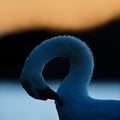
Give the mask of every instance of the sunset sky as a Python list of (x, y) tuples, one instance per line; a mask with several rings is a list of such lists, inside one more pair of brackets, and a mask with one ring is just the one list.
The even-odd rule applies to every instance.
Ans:
[(92, 28), (98, 26), (102, 25), (116, 18), (120, 18), (120, 0), (58, 0), (9, 0), (0, 0), (0, 34), (4, 34), (6, 33), (24, 30), (35, 28), (45, 28), (63, 30), (84, 30)]

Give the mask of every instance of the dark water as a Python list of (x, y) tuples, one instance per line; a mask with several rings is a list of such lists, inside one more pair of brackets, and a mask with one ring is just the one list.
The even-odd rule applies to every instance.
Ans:
[[(5, 82), (0, 82), (0, 120), (58, 120), (58, 118), (54, 103), (55, 102), (51, 100), (45, 101), (36, 100), (31, 97), (27, 94), (26, 93), (19, 83)], [(120, 100), (120, 83), (116, 82), (95, 82), (97, 83), (93, 82), (95, 83), (91, 83), (89, 89), (89, 93), (92, 97), (102, 99), (113, 99)], [(57, 90), (57, 88), (59, 85), (60, 84), (54, 81), (50, 83), (47, 83), (55, 90)]]

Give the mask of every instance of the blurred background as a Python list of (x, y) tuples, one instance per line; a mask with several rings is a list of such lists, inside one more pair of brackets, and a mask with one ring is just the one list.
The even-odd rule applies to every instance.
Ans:
[[(77, 31), (70, 30), (72, 31), (62, 31), (47, 29), (40, 29), (42, 28), (36, 29), (30, 29), (23, 31), (19, 32), (19, 31), (11, 33), (12, 34), (5, 34), (1, 36), (0, 41), (0, 56), (1, 54), (0, 61), (0, 77), (3, 78), (16, 78), (18, 79), (20, 75), (22, 69), (26, 58), (36, 45), (40, 44), (43, 41), (49, 38), (59, 35), (73, 35), (81, 39), (87, 43), (93, 52), (95, 60), (95, 68), (93, 76), (93, 78), (113, 78), (115, 79), (120, 78), (120, 59), (119, 55), (120, 47), (120, 23), (119, 19), (115, 19), (102, 26), (94, 28), (94, 29), (86, 31), (76, 30)], [(69, 69), (69, 61), (66, 59), (62, 58), (58, 58), (49, 62), (46, 66), (43, 72), (44, 76), (48, 78), (56, 78), (63, 77), (68, 73)]]
[[(25, 119), (34, 120), (34, 119), (39, 120), (39, 119), (46, 120), (50, 119), (54, 120), (58, 119), (57, 113), (53, 101), (48, 101), (46, 102), (35, 100), (28, 96), (21, 86), (19, 78), (21, 72), (26, 58), (36, 45), (49, 38), (59, 35), (73, 35), (84, 41), (88, 44), (92, 51), (94, 56), (95, 62), (95, 67), (92, 79), (89, 90), (90, 95), (96, 98), (105, 99), (116, 99), (120, 100), (120, 94), (119, 96), (120, 86), (120, 59), (119, 55), (120, 47), (120, 0), (105, 0), (97, 1), (93, 0), (89, 1), (78, 0), (60, 1), (51, 0), (51, 3), (47, 0), (41, 1), (43, 0), (37, 1), (39, 0), (29, 1), (1, 0), (0, 3), (0, 120), (16, 119), (20, 119), (25, 120)], [(61, 80), (68, 74), (69, 70), (69, 61), (64, 58), (60, 57), (50, 61), (45, 67), (43, 71), (43, 75), (49, 84), (53, 88), (51, 89), (57, 90)]]

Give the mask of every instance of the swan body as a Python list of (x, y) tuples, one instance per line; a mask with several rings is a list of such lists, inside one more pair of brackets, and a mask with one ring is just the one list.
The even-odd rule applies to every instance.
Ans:
[[(29, 56), (26, 60), (25, 64), (20, 77), (22, 84), (24, 88), (28, 93), (31, 96), (38, 99), (45, 100), (50, 99), (54, 99), (56, 102), (56, 106), (60, 120), (113, 120), (120, 120), (120, 101), (114, 100), (101, 100), (95, 99), (90, 97), (88, 93), (88, 86), (91, 79), (94, 67), (94, 61), (92, 53), (89, 47), (83, 42), (79, 39), (75, 37), (71, 36), (58, 36), (47, 40), (39, 45), (31, 52)], [(70, 61), (70, 69), (69, 73), (62, 82), (56, 93), (51, 89), (49, 87), (45, 81), (42, 75), (42, 71), (46, 63), (55, 57), (60, 57), (58, 56), (67, 57)]]

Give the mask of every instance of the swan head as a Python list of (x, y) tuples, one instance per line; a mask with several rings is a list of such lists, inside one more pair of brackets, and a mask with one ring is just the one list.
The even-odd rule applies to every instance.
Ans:
[(44, 100), (51, 99), (58, 101), (60, 100), (60, 99), (57, 93), (55, 92), (50, 88), (49, 88), (45, 82), (46, 81), (41, 80), (43, 79), (42, 76), (34, 74), (32, 73), (34, 72), (28, 73), (27, 74), (26, 66), (25, 66), (20, 77), (21, 83), (23, 87), (30, 96), (36, 99)]

